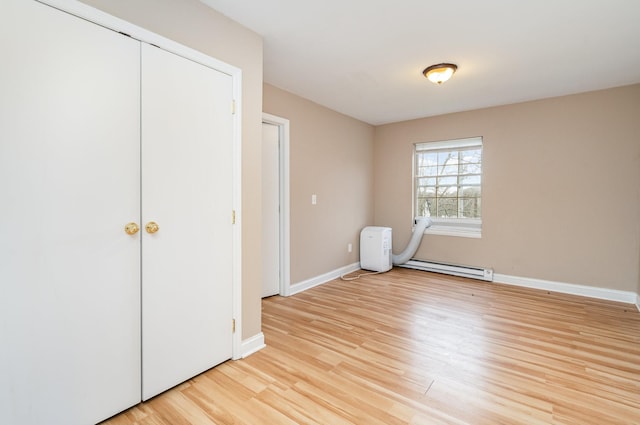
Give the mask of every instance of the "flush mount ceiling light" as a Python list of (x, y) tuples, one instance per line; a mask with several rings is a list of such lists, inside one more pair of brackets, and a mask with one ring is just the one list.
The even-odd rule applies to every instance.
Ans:
[(436, 84), (441, 84), (449, 79), (454, 74), (457, 69), (457, 65), (448, 63), (440, 63), (442, 64), (433, 65), (426, 68), (423, 72), (424, 76), (432, 82)]

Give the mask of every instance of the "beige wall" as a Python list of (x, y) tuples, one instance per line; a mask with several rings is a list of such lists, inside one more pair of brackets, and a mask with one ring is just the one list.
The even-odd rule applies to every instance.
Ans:
[[(291, 283), (295, 284), (359, 261), (359, 234), (362, 227), (373, 224), (373, 127), (272, 86), (265, 83), (263, 97), (264, 112), (290, 120), (290, 205)], [(311, 194), (317, 194), (317, 205), (311, 205)], [(347, 243), (353, 243), (353, 253), (347, 253)]]
[(415, 257), (425, 259), (481, 266), (493, 267), (496, 273), (636, 292), (640, 286), (640, 84), (626, 87), (409, 121), (377, 127), (375, 135), (375, 224), (393, 227), (395, 251), (400, 251), (409, 240), (412, 210), (411, 177), (412, 143), (478, 136), (484, 137), (483, 198), (483, 227), (481, 239), (426, 235)]
[(261, 263), (261, 244), (255, 242), (261, 233), (261, 186), (260, 182), (261, 162), (260, 156), (262, 100), (262, 37), (195, 0), (81, 0), (86, 3), (115, 16), (242, 69), (243, 114), (242, 135), (242, 227), (243, 238), (242, 269), (243, 299), (242, 338), (246, 339), (261, 332), (261, 283), (260, 268), (254, 266)]

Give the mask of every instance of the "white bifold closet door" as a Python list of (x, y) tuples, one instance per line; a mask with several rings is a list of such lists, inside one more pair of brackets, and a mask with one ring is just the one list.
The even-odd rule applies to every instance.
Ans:
[(140, 401), (140, 233), (130, 236), (123, 231), (126, 224), (140, 220), (139, 92), (139, 42), (34, 1), (6, 0), (0, 1), (0, 319), (0, 424), (92, 424)]
[(150, 221), (159, 225), (156, 234), (143, 231), (142, 250), (142, 399), (147, 399), (230, 358), (232, 354), (232, 147), (233, 128), (231, 76), (149, 45), (142, 44), (142, 222), (144, 228)]
[[(231, 76), (34, 1), (4, 0), (0, 2), (0, 225), (0, 424), (94, 424), (232, 357), (232, 149), (233, 129)], [(125, 233), (125, 224), (138, 223), (142, 230), (132, 235)], [(156, 233), (148, 233), (144, 226), (153, 220), (159, 227)]]

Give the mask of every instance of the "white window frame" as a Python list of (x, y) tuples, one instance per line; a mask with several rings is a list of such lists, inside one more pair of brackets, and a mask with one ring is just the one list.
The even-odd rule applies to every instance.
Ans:
[[(432, 221), (432, 225), (424, 231), (425, 234), (466, 237), (473, 238), (481, 238), (482, 226), (482, 219), (458, 218), (448, 218), (430, 217)], [(476, 137), (441, 141), (415, 143), (412, 161), (412, 206), (413, 214), (417, 215), (416, 172), (416, 153), (420, 151), (450, 149), (477, 147), (483, 148), (483, 141), (481, 136)]]

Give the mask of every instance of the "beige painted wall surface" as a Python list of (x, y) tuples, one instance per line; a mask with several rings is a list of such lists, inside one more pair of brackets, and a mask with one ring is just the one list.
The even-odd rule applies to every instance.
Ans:
[[(263, 97), (264, 112), (290, 120), (290, 213), (291, 283), (295, 284), (359, 261), (359, 235), (361, 228), (373, 223), (373, 127), (265, 83)], [(311, 194), (317, 194), (317, 205), (311, 205)], [(347, 243), (353, 243), (353, 252), (347, 253)]]
[(478, 136), (484, 137), (483, 196), (483, 227), (481, 239), (426, 235), (416, 255), (417, 258), (494, 268), (496, 273), (635, 292), (640, 290), (640, 84), (619, 88), (384, 125), (376, 128), (374, 148), (375, 166), (375, 225), (392, 226), (394, 250), (399, 252), (410, 238), (412, 210), (412, 143)]
[(243, 300), (242, 338), (247, 339), (261, 332), (261, 281), (260, 268), (254, 266), (261, 263), (261, 244), (257, 242), (261, 234), (261, 157), (260, 153), (262, 101), (262, 40), (260, 36), (196, 0), (81, 0), (105, 12), (242, 69), (242, 123), (242, 231), (243, 237), (242, 270)]

